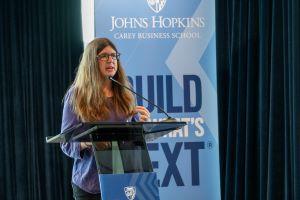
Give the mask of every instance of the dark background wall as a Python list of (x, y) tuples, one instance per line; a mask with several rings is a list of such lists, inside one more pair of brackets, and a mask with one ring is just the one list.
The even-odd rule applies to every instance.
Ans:
[[(221, 184), (222, 200), (242, 199), (273, 200), (279, 199), (290, 200), (300, 200), (300, 106), (300, 45), (299, 36), (300, 6), (298, 0), (241, 1), (233, 0), (216, 0), (217, 69), (218, 90), (219, 129)], [(81, 25), (81, 6), (79, 0), (26, 0), (10, 0), (0, 4), (0, 121), (0, 160), (0, 199), (12, 200), (71, 199), (70, 179), (72, 160), (63, 155), (57, 145), (45, 145), (45, 136), (58, 134), (60, 125), (63, 95), (72, 80), (83, 49)]]
[(300, 200), (300, 194), (300, 98), (300, 43), (299, 39), (300, 33), (300, 5), (298, 0), (271, 0), (267, 1), (251, 0), (244, 1), (232, 0), (216, 0), (217, 67), (218, 83), (219, 128), (222, 200), (237, 200), (241, 199), (258, 200)]
[(79, 61), (80, 55), (83, 49), (81, 23), (81, 5), (79, 0), (23, 0), (1, 1), (0, 12), (0, 120), (0, 135), (1, 141), (0, 156), (1, 160), (0, 167), (0, 199), (12, 200), (21, 199), (36, 200), (47, 199), (51, 200), (66, 199), (71, 199), (70, 179), (72, 160), (64, 156), (57, 145), (45, 145), (45, 136), (59, 134), (62, 107), (61, 103), (64, 93), (74, 77), (74, 73)]

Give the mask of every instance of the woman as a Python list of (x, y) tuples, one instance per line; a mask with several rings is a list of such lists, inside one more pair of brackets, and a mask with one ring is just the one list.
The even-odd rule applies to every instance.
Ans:
[[(64, 106), (62, 120), (61, 133), (75, 125), (81, 122), (124, 122), (132, 119), (132, 117), (140, 121), (147, 121), (150, 117), (149, 111), (144, 107), (135, 105), (135, 99), (132, 93), (126, 89), (113, 83), (108, 77), (112, 77), (119, 82), (128, 87), (129, 83), (127, 77), (119, 59), (120, 55), (115, 46), (108, 38), (96, 38), (88, 44), (84, 51), (83, 56), (78, 69), (75, 80), (66, 94), (64, 100)], [(98, 175), (91, 145), (91, 143), (81, 142), (75, 143), (62, 143), (61, 147), (64, 153), (74, 159), (74, 163), (72, 173), (72, 179), (73, 195), (76, 200), (93, 199), (100, 200), (100, 189)]]

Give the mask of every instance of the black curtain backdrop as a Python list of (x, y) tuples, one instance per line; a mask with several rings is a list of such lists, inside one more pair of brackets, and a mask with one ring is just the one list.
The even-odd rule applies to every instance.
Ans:
[[(300, 88), (300, 28), (300, 6), (298, 0), (239, 1), (235, 0), (216, 0), (217, 71), (218, 83), (219, 132), (220, 154), (221, 186), (222, 200), (296, 200), (300, 199)], [(0, 134), (1, 138), (0, 159), (0, 199), (13, 200), (72, 199), (70, 180), (72, 160), (63, 155), (58, 146), (54, 144), (50, 145), (45, 143), (45, 136), (58, 134), (60, 127), (63, 95), (72, 80), (83, 49), (82, 41), (80, 0), (29, 0), (25, 1), (11, 0), (2, 2), (0, 8), (0, 93)]]
[(300, 85), (300, 44), (299, 40), (300, 34), (300, 0), (268, 0), (264, 1), (256, 0), (241, 1), (237, 0), (216, 0), (217, 66), (220, 154), (222, 200), (300, 200)]
[(45, 136), (59, 134), (62, 108), (61, 104), (64, 93), (74, 77), (75, 69), (78, 65), (80, 55), (83, 49), (81, 23), (81, 7), (80, 0), (11, 0), (1, 1), (0, 10), (0, 95), (0, 137), (1, 141), (0, 156), (1, 160), (0, 167), (0, 199), (11, 200), (45, 200), (72, 199), (71, 192), (71, 172), (72, 160), (63, 155), (58, 144), (45, 144)]

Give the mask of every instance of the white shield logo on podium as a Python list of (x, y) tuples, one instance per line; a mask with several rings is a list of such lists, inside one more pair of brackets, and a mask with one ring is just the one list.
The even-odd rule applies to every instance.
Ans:
[(129, 187), (124, 187), (124, 191), (126, 196), (128, 200), (134, 200), (134, 199), (136, 195), (136, 188), (132, 186), (127, 186)]
[(164, 7), (166, 3), (166, 0), (147, 0), (149, 6), (155, 13), (159, 13)]

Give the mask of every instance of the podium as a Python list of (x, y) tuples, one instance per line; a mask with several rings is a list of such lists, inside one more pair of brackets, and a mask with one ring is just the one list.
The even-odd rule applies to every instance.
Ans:
[(46, 143), (84, 142), (92, 142), (93, 149), (99, 178), (101, 195), (102, 200), (159, 200), (159, 194), (157, 177), (153, 169), (147, 147), (146, 142), (154, 140), (174, 130), (179, 129), (187, 124), (186, 122), (166, 121), (161, 122), (121, 122), (111, 123), (107, 122), (101, 123), (81, 123), (67, 130), (63, 133), (53, 136), (46, 136)]

